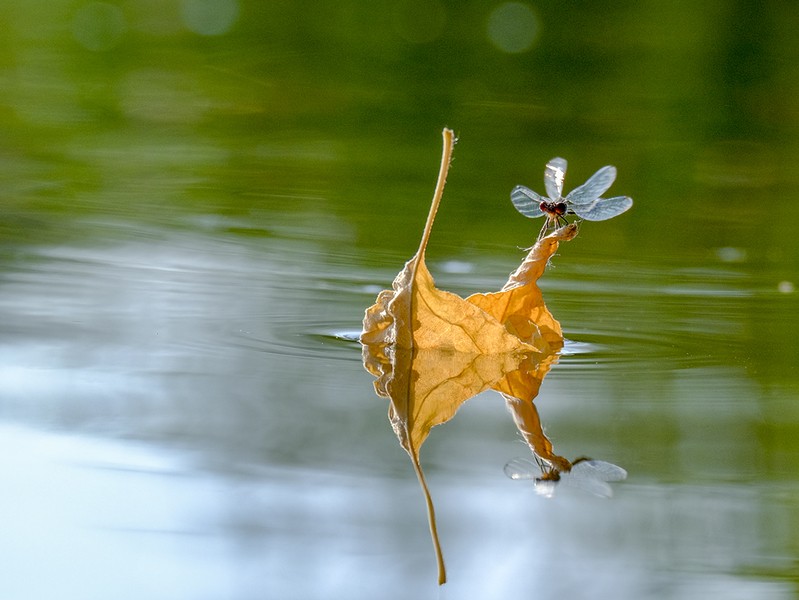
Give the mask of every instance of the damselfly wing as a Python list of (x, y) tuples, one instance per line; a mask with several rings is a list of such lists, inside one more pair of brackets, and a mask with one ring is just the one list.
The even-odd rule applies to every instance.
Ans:
[(547, 497), (554, 495), (555, 488), (560, 485), (577, 488), (601, 497), (612, 497), (612, 490), (609, 483), (622, 481), (626, 479), (628, 473), (623, 468), (605, 461), (583, 458), (573, 461), (571, 470), (557, 470), (544, 461), (537, 458), (535, 462), (524, 458), (514, 458), (505, 465), (504, 470), (508, 477), (515, 480), (532, 480), (535, 485), (536, 492)]

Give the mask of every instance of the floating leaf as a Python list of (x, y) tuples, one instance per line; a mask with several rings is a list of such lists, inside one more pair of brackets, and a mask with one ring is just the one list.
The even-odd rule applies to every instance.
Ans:
[(571, 240), (577, 235), (578, 229), (574, 223), (559, 229), (539, 241), (530, 250), (524, 261), (509, 277), (508, 281), (499, 292), (474, 294), (465, 299), (491, 315), (505, 326), (509, 333), (547, 353), (557, 352), (562, 346), (563, 338), (561, 325), (552, 315), (547, 308), (537, 281), (543, 273), (551, 256), (556, 252), (560, 242)]
[(437, 289), (424, 260), (426, 247), (434, 219), (442, 197), (454, 142), (453, 131), (444, 129), (444, 149), (437, 185), (419, 249), (396, 277), (390, 290), (381, 291), (374, 305), (366, 310), (361, 338), (363, 344), (386, 343), (404, 349), (448, 349), (459, 352), (486, 354), (536, 351), (537, 348), (524, 343), (474, 303), (470, 304), (455, 294)]

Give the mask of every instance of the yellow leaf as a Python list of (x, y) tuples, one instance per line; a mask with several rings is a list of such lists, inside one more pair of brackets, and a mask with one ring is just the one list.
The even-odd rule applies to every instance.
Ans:
[(390, 290), (384, 290), (378, 296), (374, 305), (366, 310), (361, 338), (363, 344), (388, 343), (404, 349), (421, 349), (425, 348), (448, 349), (459, 352), (488, 353), (527, 352), (536, 350), (511, 333), (495, 319), (474, 303), (468, 303), (455, 294), (437, 289), (425, 263), (424, 256), (432, 225), (442, 197), (454, 141), (453, 132), (444, 129), (444, 151), (436, 189), (419, 249), (396, 277)]
[(499, 292), (474, 294), (465, 299), (491, 315), (505, 326), (509, 333), (547, 353), (556, 352), (562, 347), (563, 339), (560, 323), (552, 316), (544, 303), (542, 293), (536, 282), (543, 273), (550, 258), (556, 251), (560, 242), (573, 239), (577, 234), (577, 225), (571, 224), (559, 229), (536, 243), (520, 266), (510, 276), (506, 284)]

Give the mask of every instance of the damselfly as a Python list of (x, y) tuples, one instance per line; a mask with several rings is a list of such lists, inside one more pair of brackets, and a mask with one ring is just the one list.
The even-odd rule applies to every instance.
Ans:
[(560, 484), (580, 489), (602, 497), (612, 497), (612, 490), (608, 482), (623, 481), (627, 476), (627, 472), (623, 468), (608, 462), (581, 457), (574, 461), (570, 470), (559, 470), (536, 456), (535, 462), (524, 458), (514, 458), (505, 465), (504, 470), (507, 476), (515, 480), (533, 480), (536, 492), (547, 497), (554, 495), (555, 489)]
[(591, 221), (599, 221), (612, 218), (628, 210), (633, 205), (633, 200), (626, 196), (603, 198), (599, 197), (610, 188), (616, 177), (616, 168), (612, 166), (602, 167), (582, 185), (572, 191), (564, 198), (562, 194), (567, 163), (565, 159), (557, 157), (548, 162), (545, 169), (544, 182), (547, 194), (546, 198), (522, 185), (516, 186), (511, 193), (511, 200), (517, 210), (523, 215), (530, 218), (548, 217), (538, 237), (539, 241), (549, 228), (566, 222), (565, 214), (574, 214), (583, 219)]

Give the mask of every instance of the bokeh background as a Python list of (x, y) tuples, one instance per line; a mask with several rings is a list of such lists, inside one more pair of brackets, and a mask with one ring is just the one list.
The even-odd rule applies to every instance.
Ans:
[[(0, 596), (7, 599), (498, 598), (796, 598), (799, 594), (799, 381), (797, 358), (799, 259), (799, 12), (791, 2), (537, 2), (161, 0), (0, 2), (0, 531)], [(450, 582), (439, 591), (421, 491), (386, 418), (387, 402), (375, 396), (355, 341), (363, 312), (416, 249), (436, 179), (442, 127), (453, 127), (460, 139), (428, 252), (428, 264), (440, 287), (463, 294), (499, 289), (541, 226), (516, 214), (507, 195), (520, 182), (541, 192), (544, 164), (555, 155), (569, 159), (568, 190), (608, 163), (620, 172), (611, 193), (633, 196), (635, 207), (612, 221), (584, 224), (579, 237), (562, 247), (541, 284), (550, 307), (569, 338), (563, 356), (544, 382), (536, 405), (559, 454), (605, 459), (629, 470), (610, 501), (564, 489), (548, 500), (502, 474), (504, 462), (525, 452), (500, 397), (490, 392), (468, 402), (452, 422), (432, 432), (421, 453), (434, 501)]]

